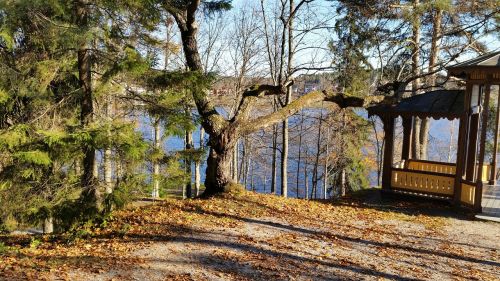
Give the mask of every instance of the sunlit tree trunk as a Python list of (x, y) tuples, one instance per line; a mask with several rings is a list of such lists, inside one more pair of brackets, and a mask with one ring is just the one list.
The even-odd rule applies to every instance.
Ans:
[[(428, 72), (431, 73), (435, 70), (438, 60), (440, 50), (440, 46), (439, 42), (441, 37), (442, 29), (442, 18), (443, 12), (440, 8), (436, 8), (434, 12), (433, 19), (433, 29), (432, 34), (430, 55), (429, 62), (429, 67)], [(429, 129), (430, 130), (430, 118), (426, 118), (422, 120), (421, 124), (420, 139), (420, 159), (426, 160), (428, 157)], [(429, 75), (428, 84), (431, 88), (436, 84), (436, 73)]]
[[(153, 165), (153, 186), (152, 197), (155, 198), (159, 198), (160, 196), (160, 164), (158, 160), (154, 160)], [(154, 119), (153, 131), (154, 129), (153, 143), (154, 149), (158, 151), (161, 149), (161, 129), (160, 127), (161, 123), (159, 118)]]
[[(192, 198), (193, 193), (192, 192), (192, 178), (191, 180), (192, 174), (192, 165), (191, 160), (187, 159), (185, 161), (185, 170), (188, 177), (189, 177), (186, 183), (185, 194), (184, 198)], [(189, 151), (193, 148), (193, 141), (192, 132), (188, 131), (186, 131), (185, 138), (185, 149)]]
[(277, 131), (278, 129), (276, 125), (273, 125), (272, 146), (272, 154), (271, 173), (272, 173), (271, 178), (271, 184), (270, 193), (275, 195), (276, 191), (277, 173), (276, 174), (277, 160), (277, 143), (278, 135)]
[(299, 198), (299, 189), (300, 175), (300, 171), (302, 148), (302, 136), (303, 130), (304, 114), (305, 113), (301, 112), (300, 126), (299, 131), (298, 150), (298, 157), (296, 175), (297, 175), (296, 180), (296, 193), (297, 191), (296, 197)]
[[(340, 196), (343, 197), (346, 195), (347, 189), (346, 169), (345, 164), (342, 164), (342, 167), (340, 177)], [(346, 114), (345, 110), (342, 110), (342, 127), (341, 132), (345, 132), (347, 124), (346, 119)], [(347, 147), (346, 142), (342, 137), (341, 139), (341, 148), (343, 149)]]
[(254, 166), (255, 166), (252, 160), (253, 159), (249, 159), (250, 173), (250, 189), (253, 191), (255, 191), (254, 180)]
[[(288, 191), (288, 171), (287, 173), (288, 159), (289, 137), (288, 119), (286, 119), (286, 120), (282, 122), (282, 139), (281, 162), (281, 196), (286, 197), (287, 197)], [(288, 93), (287, 95), (287, 100), (288, 98)], [(287, 92), (289, 91), (288, 89)]]
[(249, 178), (250, 173), (251, 163), (252, 150), (251, 145), (247, 137), (245, 137), (243, 143), (244, 143), (245, 151), (245, 155), (244, 160), (245, 164), (244, 177), (244, 183), (245, 187), (247, 186)]
[(340, 184), (340, 196), (343, 197), (346, 195), (346, 184), (347, 186), (346, 179), (346, 172), (344, 167), (341, 171)]
[[(201, 185), (201, 171), (200, 173), (201, 160), (198, 160), (195, 164), (195, 196), (199, 196), (200, 189)], [(200, 137), (199, 148), (203, 150), (204, 148), (204, 139), (205, 133), (203, 127), (200, 127)]]
[[(287, 197), (288, 193), (288, 161), (289, 139), (289, 129), (288, 118), (284, 118), (286, 119), (282, 122), (282, 144), (281, 167), (281, 193), (283, 197)], [(287, 74), (289, 79), (292, 71), (294, 50), (293, 42), (294, 40), (293, 33), (293, 18), (294, 2), (293, 0), (289, 0), (289, 17), (287, 23), (285, 27), (288, 31), (288, 51)], [(289, 104), (292, 98), (292, 85), (289, 85), (286, 90), (285, 106)]]
[[(418, 10), (418, 6), (420, 5), (420, 0), (414, 0), (413, 5), (413, 9), (415, 16), (412, 26), (412, 47), (412, 75), (416, 77), (420, 74), (420, 34), (420, 28), (421, 22)], [(420, 141), (421, 125), (421, 120), (418, 118), (414, 118), (413, 130), (412, 139), (412, 158), (416, 159), (420, 159), (421, 153)], [(420, 85), (420, 79), (414, 79), (412, 82), (412, 94), (417, 96)]]
[[(110, 195), (113, 191), (112, 170), (112, 152), (111, 147), (105, 147), (103, 158), (103, 167), (105, 186), (105, 193)], [(108, 96), (106, 107), (106, 118), (110, 126), (113, 119), (113, 98)], [(110, 139), (111, 137), (111, 133), (109, 126), (107, 134)]]
[(326, 150), (324, 168), (324, 182), (323, 180), (324, 186), (323, 184), (324, 199), (327, 199), (327, 192), (329, 175), (328, 171), (329, 159), (329, 145), (330, 129), (331, 128), (327, 127), (326, 144)]
[(318, 131), (316, 143), (316, 153), (313, 171), (313, 184), (312, 188), (314, 193), (314, 198), (318, 198), (317, 197), (318, 184), (320, 180), (319, 175), (319, 169), (321, 150), (321, 142), (323, 119), (323, 108), (320, 108), (321, 111), (319, 119)]
[(239, 141), (238, 141), (233, 152), (232, 169), (233, 169), (232, 173), (233, 179), (234, 182), (238, 183), (239, 180), (238, 175), (238, 157), (239, 149), (238, 145)]
[(451, 162), (452, 160), (452, 152), (453, 144), (454, 134), (455, 120), (453, 120), (451, 121), (450, 130), (450, 140), (448, 150), (448, 157), (447, 155), (448, 162)]
[(308, 171), (308, 153), (307, 149), (303, 152), (305, 153), (304, 160), (304, 169), (303, 167), (304, 173), (304, 197), (306, 200), (309, 199), (309, 190)]

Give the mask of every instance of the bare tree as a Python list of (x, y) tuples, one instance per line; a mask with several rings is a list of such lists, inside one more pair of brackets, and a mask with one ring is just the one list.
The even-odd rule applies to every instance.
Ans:
[[(322, 101), (334, 102), (339, 108), (354, 107), (364, 107), (374, 103), (389, 102), (394, 102), (394, 98), (385, 96), (372, 96), (363, 98), (348, 96), (343, 93), (328, 91), (314, 91), (300, 97), (275, 112), (254, 118), (250, 116), (251, 110), (257, 100), (270, 96), (284, 96), (286, 89), (293, 81), (286, 81), (278, 85), (255, 85), (244, 91), (234, 117), (229, 120), (219, 113), (206, 92), (197, 92), (192, 95), (205, 130), (210, 137), (209, 143), (210, 149), (208, 158), (205, 185), (205, 194), (208, 195), (225, 191), (232, 181), (230, 170), (233, 150), (239, 138), (279, 122), (305, 108)], [(197, 41), (197, 31), (196, 14), (202, 1), (193, 0), (188, 2), (180, 8), (176, 6), (164, 5), (167, 10), (175, 19), (180, 31), (186, 62), (190, 70), (204, 72), (204, 68), (199, 53)], [(309, 1), (302, 1), (295, 6), (296, 10)]]

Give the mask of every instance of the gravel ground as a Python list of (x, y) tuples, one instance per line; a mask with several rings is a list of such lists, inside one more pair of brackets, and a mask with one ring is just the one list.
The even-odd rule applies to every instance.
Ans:
[[(137, 238), (142, 244), (129, 254), (142, 262), (124, 268), (105, 270), (95, 273), (77, 269), (70, 272), (71, 279), (77, 280), (387, 280), (500, 280), (500, 223), (477, 221), (456, 214), (450, 209), (412, 202), (397, 206), (393, 202), (367, 205), (342, 202), (340, 205), (294, 200), (274, 202), (259, 195), (251, 195), (249, 200), (246, 196), (239, 205), (231, 206), (232, 202), (220, 199), (207, 202), (196, 200), (180, 206), (184, 217), (195, 216), (192, 220), (182, 223), (182, 230), (164, 231)], [(419, 208), (435, 208), (431, 211), (422, 213)], [(158, 206), (153, 212), (161, 212)]]

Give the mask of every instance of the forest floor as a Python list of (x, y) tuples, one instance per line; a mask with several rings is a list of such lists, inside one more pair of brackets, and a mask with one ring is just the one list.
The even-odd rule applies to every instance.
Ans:
[(4, 246), (0, 248), (0, 280), (36, 279), (61, 280), (246, 280), (386, 280), (447, 280), (451, 279), (500, 280), (500, 223), (473, 220), (470, 215), (458, 212), (438, 202), (380, 200), (370, 195), (370, 201), (353, 198), (337, 201), (309, 201), (246, 192), (207, 199), (179, 200), (167, 200), (149, 205), (137, 206), (116, 212), (106, 224), (85, 234), (89, 237), (65, 240), (61, 237), (42, 236), (37, 238), (4, 236), (0, 237)]

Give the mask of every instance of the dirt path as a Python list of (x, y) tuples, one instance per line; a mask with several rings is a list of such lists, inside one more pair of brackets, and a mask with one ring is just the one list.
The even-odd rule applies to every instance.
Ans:
[(359, 220), (350, 225), (346, 224), (330, 227), (328, 223), (312, 225), (291, 224), (280, 218), (268, 217), (239, 218), (239, 223), (231, 227), (223, 227), (199, 225), (187, 232), (152, 243), (146, 247), (131, 253), (145, 262), (139, 266), (119, 272), (107, 272), (90, 276), (86, 273), (73, 275), (74, 279), (105, 280), (115, 279), (148, 280), (332, 280), (338, 279), (365, 280), (389, 279), (400, 280), (438, 280), (465, 279), (500, 280), (500, 224), (462, 220), (453, 218), (445, 220), (446, 224), (437, 232), (418, 221), (413, 222), (396, 218), (386, 220)]
[[(91, 280), (471, 280), (500, 280), (500, 223), (473, 221), (435, 205), (418, 204), (402, 205), (390, 203), (391, 208), (353, 203), (337, 204), (286, 199), (250, 193), (240, 197), (182, 201), (167, 201), (157, 205), (119, 212), (109, 228), (116, 231), (97, 233), (91, 241), (82, 241), (90, 246), (73, 254), (73, 259), (61, 257), (60, 251), (48, 250), (42, 252), (45, 257), (50, 257), (57, 269), (44, 276), (48, 279)], [(95, 249), (104, 249), (99, 255)], [(117, 228), (122, 235), (117, 237)], [(426, 213), (420, 210), (433, 210)], [(40, 254), (31, 258), (40, 258)]]

